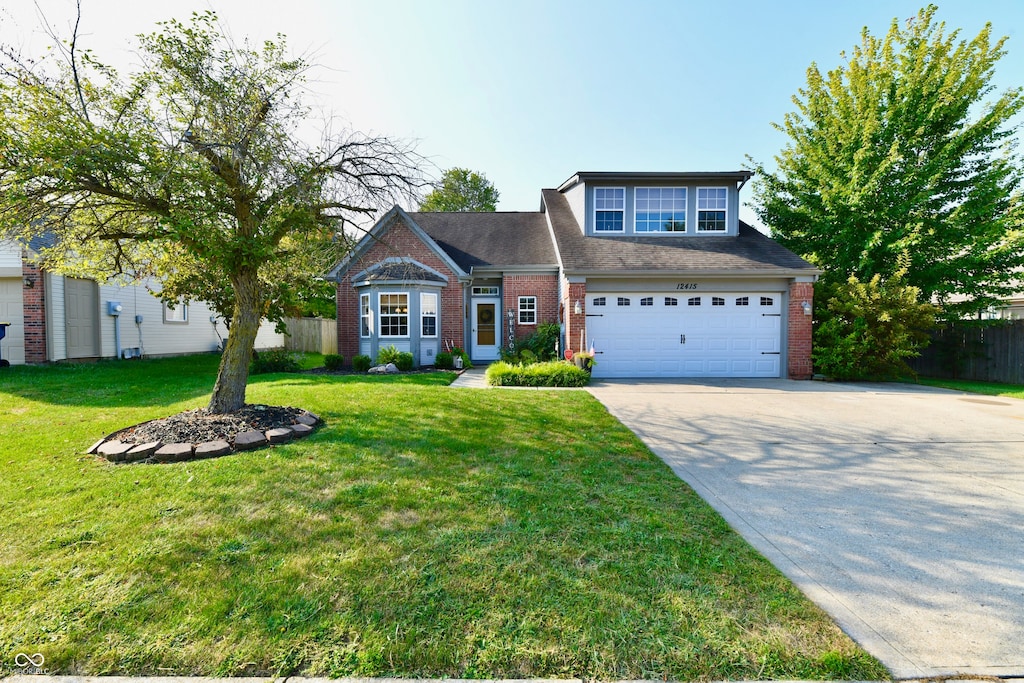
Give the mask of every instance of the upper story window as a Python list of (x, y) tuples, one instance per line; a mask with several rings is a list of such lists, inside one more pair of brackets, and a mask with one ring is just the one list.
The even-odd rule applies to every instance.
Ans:
[(594, 228), (596, 232), (622, 232), (624, 228), (625, 198), (625, 188), (595, 188), (594, 193), (595, 219)]
[(726, 217), (728, 188), (697, 188), (697, 232), (725, 232), (727, 228)]
[(379, 297), (380, 319), (380, 337), (409, 337), (409, 298), (407, 293), (386, 294), (382, 293)]
[(420, 293), (421, 337), (437, 337), (437, 293)]
[(638, 187), (635, 191), (635, 232), (640, 233), (663, 232), (686, 232), (686, 188), (646, 188)]
[(536, 296), (518, 296), (518, 318), (519, 324), (526, 325), (531, 325), (536, 324), (537, 318), (537, 300)]

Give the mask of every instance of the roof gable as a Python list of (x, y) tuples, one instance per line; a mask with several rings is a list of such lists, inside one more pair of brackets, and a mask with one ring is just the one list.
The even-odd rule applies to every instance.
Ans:
[(328, 272), (326, 279), (338, 281), (375, 245), (386, 242), (385, 235), (398, 221), (404, 224), (414, 235), (458, 276), (462, 277), (468, 274), (439, 244), (418, 225), (411, 215), (396, 205), (379, 219), (366, 235), (361, 239), (347, 256)]

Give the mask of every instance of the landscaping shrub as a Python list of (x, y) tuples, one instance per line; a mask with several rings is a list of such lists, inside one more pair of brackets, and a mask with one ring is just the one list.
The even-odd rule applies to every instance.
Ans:
[(916, 287), (908, 286), (898, 277), (884, 282), (876, 274), (869, 282), (862, 282), (854, 277), (839, 285), (821, 285), (817, 297), (826, 304), (819, 308), (812, 355), (816, 370), (834, 379), (845, 380), (891, 379), (913, 374), (905, 360), (919, 355), (919, 349), (929, 342), (928, 332), (934, 325), (936, 308), (930, 304), (918, 302), (920, 292)]
[(292, 373), (300, 371), (299, 354), (289, 352), (283, 349), (273, 349), (255, 353), (250, 366), (250, 374), (281, 373)]
[(469, 356), (464, 350), (459, 347), (454, 347), (451, 352), (453, 357), (457, 356), (461, 357), (463, 362), (462, 367), (466, 369), (472, 368), (472, 364)]
[(413, 353), (407, 352), (400, 352), (393, 362), (400, 371), (406, 372), (412, 370), (414, 361)]
[(453, 369), (453, 358), (451, 353), (443, 351), (437, 354), (435, 358), (435, 367), (438, 369)]
[(336, 371), (342, 369), (344, 362), (344, 357), (339, 354), (327, 354), (324, 358), (324, 367), (331, 371)]
[(564, 387), (583, 387), (590, 381), (590, 374), (574, 365), (560, 361), (550, 361), (525, 365), (515, 365), (503, 361), (491, 364), (486, 373), (487, 383), (492, 386)]
[(353, 369), (358, 372), (366, 372), (371, 367), (372, 363), (371, 359), (368, 355), (360, 354), (353, 357), (352, 361)]
[(390, 345), (390, 346), (380, 349), (378, 353), (377, 361), (377, 365), (385, 365), (391, 363), (397, 364), (397, 360), (400, 354), (400, 353), (394, 345)]
[(520, 341), (518, 345), (521, 353), (525, 351), (531, 352), (538, 361), (559, 360), (555, 345), (560, 341), (561, 327), (558, 323), (544, 323), (537, 326), (537, 331)]

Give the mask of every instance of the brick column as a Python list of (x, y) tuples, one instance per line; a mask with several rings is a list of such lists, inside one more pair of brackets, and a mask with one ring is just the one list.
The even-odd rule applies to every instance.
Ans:
[(813, 306), (813, 284), (808, 282), (793, 282), (789, 288), (788, 323), (788, 374), (791, 379), (803, 380), (810, 379), (813, 374), (813, 369), (811, 356), (812, 348), (812, 316), (804, 313), (803, 301)]
[[(568, 296), (564, 303), (564, 311), (566, 323), (566, 347), (576, 351), (587, 350), (579, 348), (582, 329), (585, 343), (590, 343), (586, 336), (586, 283), (569, 283), (568, 288)], [(577, 315), (574, 311), (575, 301), (581, 302), (581, 313)]]
[(350, 278), (346, 275), (337, 286), (336, 295), (336, 314), (338, 353), (342, 355), (346, 365), (351, 365), (352, 358), (359, 353), (359, 328), (360, 324), (359, 293), (352, 287)]
[[(43, 363), (47, 362), (45, 310), (45, 293), (42, 270), (22, 260), (23, 280), (22, 292), (23, 302), (25, 363)], [(28, 286), (25, 282), (32, 282), (32, 287)]]

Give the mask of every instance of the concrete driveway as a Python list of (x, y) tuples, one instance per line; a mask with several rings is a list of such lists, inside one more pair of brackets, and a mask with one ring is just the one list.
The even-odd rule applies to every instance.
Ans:
[(592, 384), (590, 392), (728, 520), (730, 524), (833, 617), (847, 633), (889, 667), (895, 678), (909, 678), (958, 672), (1024, 678), (1024, 402), (904, 385), (862, 385), (772, 380), (729, 380), (705, 382), (608, 380)]

